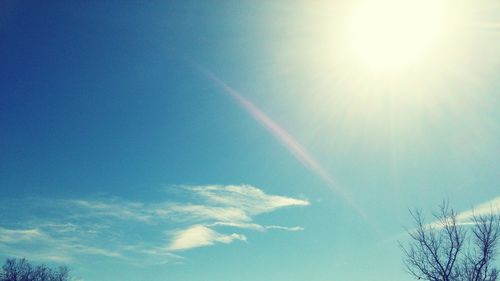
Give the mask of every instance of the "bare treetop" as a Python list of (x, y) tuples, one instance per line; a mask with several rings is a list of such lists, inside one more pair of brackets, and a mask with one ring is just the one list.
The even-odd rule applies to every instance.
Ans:
[(457, 213), (445, 202), (439, 208), (438, 212), (433, 214), (434, 222), (426, 225), (424, 216), (420, 210), (411, 212), (416, 227), (408, 232), (411, 241), (401, 247), (404, 255), (403, 262), (408, 273), (418, 279), (433, 281), (495, 281), (498, 277), (498, 270), (494, 266), (494, 262), (497, 252), (497, 244), (500, 234), (500, 217), (492, 212), (488, 215), (473, 216), (471, 221), (466, 223), (457, 221)]
[(41, 265), (35, 266), (23, 258), (24, 259), (7, 259), (2, 267), (2, 269), (0, 272), (0, 281), (67, 281), (71, 280), (69, 273), (69, 269), (64, 266), (58, 267), (57, 269), (51, 268), (45, 265)]

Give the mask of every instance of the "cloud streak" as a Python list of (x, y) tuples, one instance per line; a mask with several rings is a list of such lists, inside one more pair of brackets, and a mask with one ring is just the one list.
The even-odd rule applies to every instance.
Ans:
[(227, 235), (216, 232), (213, 227), (228, 227), (253, 230), (262, 232), (271, 229), (277, 229), (291, 231), (298, 231), (304, 228), (276, 226), (263, 226), (253, 222), (253, 217), (260, 214), (274, 211), (280, 208), (296, 206), (305, 206), (309, 205), (309, 201), (281, 196), (267, 194), (255, 187), (247, 185), (229, 185), (225, 186), (219, 185), (204, 186), (184, 187), (206, 201), (208, 205), (192, 205), (170, 206), (161, 211), (168, 215), (172, 211), (185, 216), (191, 216), (190, 220), (205, 221), (205, 224), (197, 224), (174, 232), (172, 236), (172, 241), (168, 247), (169, 251), (177, 251), (206, 246), (210, 246), (216, 243), (221, 243), (228, 244), (238, 240), (243, 241), (247, 240), (245, 235), (234, 233)]
[[(477, 217), (493, 215), (500, 216), (500, 196), (488, 201), (477, 205), (468, 210), (460, 212), (456, 214), (456, 225), (461, 226), (472, 226), (477, 224), (473, 217)], [(445, 223), (449, 222), (444, 222), (440, 220), (436, 220), (427, 224), (426, 227), (430, 228), (441, 229), (445, 227)], [(410, 231), (415, 231), (414, 229)]]
[(9, 243), (16, 243), (24, 241), (31, 241), (33, 240), (42, 238), (44, 236), (42, 232), (40, 232), (40, 230), (36, 228), (30, 229), (10, 229), (2, 227), (0, 227), (0, 241), (3, 241)]
[[(268, 194), (256, 187), (248, 185), (205, 185), (201, 186), (178, 186), (169, 188), (186, 192), (187, 197), (178, 201), (136, 202), (115, 198), (81, 199), (29, 199), (29, 205), (24, 202), (11, 202), (10, 204), (29, 206), (28, 211), (9, 214), (10, 219), (0, 218), (0, 253), (38, 260), (56, 261), (68, 263), (81, 258), (111, 258), (134, 264), (159, 264), (182, 261), (183, 258), (173, 253), (200, 247), (204, 247), (247, 240), (248, 234), (243, 232), (255, 231), (259, 233), (274, 230), (283, 230), (293, 232), (303, 230), (303, 228), (274, 225), (267, 226), (259, 224), (255, 221), (258, 215), (275, 211), (279, 209), (306, 206), (310, 204), (307, 200)], [(0, 212), (16, 209), (10, 207), (7, 201), (0, 205)]]
[(168, 247), (168, 250), (173, 251), (185, 250), (199, 247), (210, 246), (216, 243), (222, 243), (227, 244), (231, 243), (236, 240), (246, 241), (247, 239), (245, 235), (234, 233), (227, 235), (221, 234), (206, 226), (202, 225), (195, 225), (186, 229), (175, 232), (173, 236), (173, 240)]
[(467, 223), (473, 223), (473, 216), (483, 216), (493, 214), (500, 215), (500, 196), (488, 201), (475, 206), (471, 209), (457, 214), (457, 221), (462, 224)]
[(280, 196), (266, 194), (261, 190), (255, 187), (247, 185), (243, 185), (239, 186), (235, 185), (229, 185), (225, 186), (217, 185), (212, 185), (210, 186), (202, 186), (190, 188), (195, 192), (200, 196), (213, 204), (221, 205), (239, 209), (250, 215), (255, 215), (273, 211), (279, 208), (294, 206), (305, 206), (309, 205), (309, 201)]

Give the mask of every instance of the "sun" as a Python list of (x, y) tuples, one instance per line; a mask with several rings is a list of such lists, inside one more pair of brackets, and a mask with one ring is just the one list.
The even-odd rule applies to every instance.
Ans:
[(444, 27), (444, 6), (442, 0), (362, 0), (354, 9), (350, 24), (350, 37), (353, 52), (359, 59), (372, 68), (381, 69), (395, 69), (417, 62), (434, 47), (437, 40)]

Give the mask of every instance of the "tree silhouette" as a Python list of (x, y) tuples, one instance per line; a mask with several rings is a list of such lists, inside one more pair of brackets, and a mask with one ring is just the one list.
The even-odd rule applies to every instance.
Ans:
[(58, 267), (57, 269), (54, 269), (42, 264), (43, 265), (34, 266), (24, 258), (22, 259), (7, 259), (2, 267), (2, 271), (0, 273), (0, 281), (68, 281), (71, 279), (69, 273), (69, 269), (65, 266)]
[(467, 221), (461, 220), (457, 222), (457, 214), (445, 201), (439, 208), (438, 212), (433, 214), (434, 222), (427, 224), (421, 211), (410, 211), (415, 223), (415, 228), (407, 231), (411, 240), (406, 245), (400, 244), (404, 255), (403, 262), (408, 273), (418, 279), (433, 281), (494, 281), (498, 279), (499, 272), (494, 263), (497, 252), (497, 244), (500, 237), (500, 216), (492, 212), (487, 215), (477, 215), (473, 214), (471, 219)]

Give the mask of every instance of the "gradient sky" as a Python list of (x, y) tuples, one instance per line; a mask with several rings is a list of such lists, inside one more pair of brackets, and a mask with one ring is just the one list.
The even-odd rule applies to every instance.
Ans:
[(25, 257), (35, 262), (68, 265), (78, 280), (92, 281), (137, 280), (161, 281), (236, 280), (243, 281), (412, 280), (404, 271), (398, 241), (406, 241), (404, 227), (411, 227), (410, 207), (430, 212), (445, 198), (465, 217), (471, 209), (486, 210), (485, 206), (500, 205), (500, 5), (498, 1), (444, 1), (450, 28), (418, 62), (395, 69), (374, 69), (361, 63), (350, 50), (348, 21), (356, 1), (189, 1), (1, 1), (0, 15), (0, 258)]

